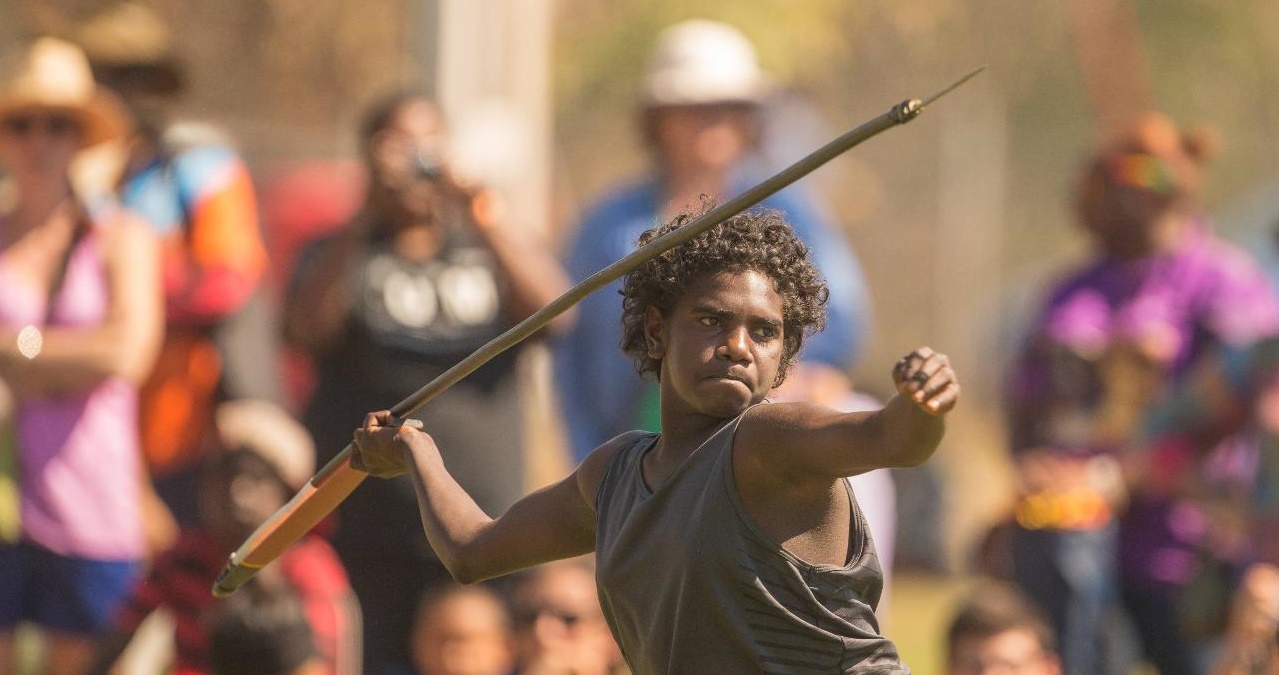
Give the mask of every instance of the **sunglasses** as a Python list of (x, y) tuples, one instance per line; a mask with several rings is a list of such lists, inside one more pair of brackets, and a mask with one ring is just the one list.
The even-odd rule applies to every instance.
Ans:
[(8, 133), (17, 136), (27, 136), (38, 130), (42, 130), (50, 136), (65, 136), (79, 131), (79, 123), (71, 116), (60, 114), (28, 114), (9, 117), (0, 122), (0, 126)]
[(1132, 153), (1111, 157), (1106, 163), (1107, 172), (1110, 178), (1120, 185), (1142, 188), (1161, 194), (1171, 194), (1177, 190), (1177, 178), (1172, 168), (1165, 162), (1151, 155)]

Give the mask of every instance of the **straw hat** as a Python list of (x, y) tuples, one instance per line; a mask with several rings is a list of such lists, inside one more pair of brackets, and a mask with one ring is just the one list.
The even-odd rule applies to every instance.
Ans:
[(81, 49), (73, 44), (56, 38), (46, 37), (35, 41), (25, 53), (12, 55), (0, 65), (0, 119), (31, 110), (51, 109), (71, 114), (79, 123), (82, 130), (82, 148), (121, 138), (127, 135), (130, 128), (129, 115), (121, 102), (106, 90), (96, 85), (87, 59)]

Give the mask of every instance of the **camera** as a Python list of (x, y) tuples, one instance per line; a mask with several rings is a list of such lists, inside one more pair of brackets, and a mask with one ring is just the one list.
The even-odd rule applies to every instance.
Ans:
[(422, 180), (437, 181), (443, 177), (444, 171), (443, 165), (441, 161), (431, 153), (426, 152), (420, 148), (415, 153), (413, 164), (413, 171), (415, 178)]

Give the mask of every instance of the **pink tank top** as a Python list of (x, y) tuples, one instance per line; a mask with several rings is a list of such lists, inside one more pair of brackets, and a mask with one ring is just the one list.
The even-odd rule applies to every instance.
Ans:
[[(137, 387), (122, 378), (111, 378), (86, 391), (66, 396), (33, 398), (19, 401), (15, 415), (19, 470), (20, 514), (23, 537), (60, 555), (100, 560), (135, 560), (144, 554), (140, 490), (141, 472), (137, 426)], [(96, 224), (80, 240), (68, 261), (64, 283), (51, 311), (50, 324), (63, 327), (91, 326), (102, 321), (109, 308), (109, 289), (99, 230)], [(47, 312), (45, 292), (17, 275), (0, 259), (0, 323), (14, 327), (44, 324)]]

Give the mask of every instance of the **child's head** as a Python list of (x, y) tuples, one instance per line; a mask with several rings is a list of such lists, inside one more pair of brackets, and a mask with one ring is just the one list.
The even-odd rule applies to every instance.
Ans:
[(280, 584), (264, 584), (255, 579), (217, 607), (208, 624), (210, 665), (214, 675), (308, 675), (323, 672), (323, 665), (315, 649), (312, 632), (300, 600), (288, 585)]
[(510, 672), (513, 664), (510, 621), (504, 604), (494, 591), (484, 586), (460, 586), (448, 584), (427, 591), (421, 600), (411, 636), (410, 655), (417, 675), (503, 675)]
[(201, 469), (199, 485), (199, 505), (201, 522), (214, 536), (231, 541), (241, 541), (282, 506), (312, 476), (314, 464), (314, 447), (309, 435), (301, 425), (279, 406), (259, 400), (238, 400), (221, 404), (216, 412), (217, 450), (210, 454)]
[(605, 675), (621, 658), (620, 652), (609, 630), (600, 605), (593, 570), (584, 562), (573, 560), (547, 564), (530, 570), (517, 580), (512, 599), (512, 613), (515, 627), (516, 657), (521, 669), (536, 672), (571, 672), (577, 675)]
[[(781, 213), (773, 210), (753, 210), (733, 217), (689, 241), (650, 260), (627, 275), (623, 284), (623, 351), (634, 360), (638, 373), (660, 374), (661, 360), (650, 355), (645, 333), (646, 315), (650, 307), (667, 318), (687, 288), (694, 282), (716, 273), (756, 271), (770, 278), (783, 301), (783, 355), (774, 386), (781, 383), (808, 335), (824, 327), (828, 290), (823, 278), (809, 259), (807, 247), (785, 221)], [(685, 213), (666, 224), (643, 233), (638, 241), (641, 246), (692, 221), (699, 214)]]
[(1016, 672), (1031, 675), (1059, 675), (1061, 671), (1054, 632), (1030, 599), (1012, 585), (990, 583), (973, 592), (952, 619), (948, 633), (948, 674), (953, 675), (978, 675), (989, 672)]

